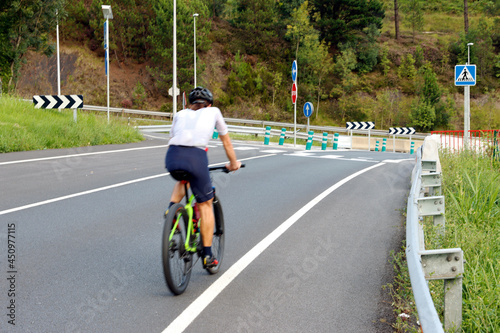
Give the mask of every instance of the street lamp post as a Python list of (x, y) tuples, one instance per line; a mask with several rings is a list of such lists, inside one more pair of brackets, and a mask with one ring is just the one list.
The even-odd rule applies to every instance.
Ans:
[(194, 20), (194, 87), (197, 87), (197, 83), (196, 76), (197, 78), (196, 65), (196, 17), (197, 17), (200, 15), (196, 13), (193, 14)]
[(176, 43), (177, 45), (176, 28), (176, 0), (174, 0), (173, 3), (174, 4), (173, 11), (173, 85), (172, 89), (173, 95), (172, 93), (173, 99), (173, 115), (175, 116), (177, 109), (177, 48)]
[(58, 10), (56, 10), (56, 26), (57, 44), (57, 79), (58, 91), (58, 95), (61, 95), (60, 82), (60, 61), (59, 42), (59, 37), (58, 18)]
[[(469, 144), (470, 122), (470, 85), (469, 87), (468, 85), (464, 87), (464, 145), (467, 150), (469, 148)], [(467, 65), (471, 64), (470, 63), (470, 48), (473, 44), (474, 43), (469, 43), (467, 44), (468, 50), (468, 56)]]
[(102, 7), (103, 15), (106, 20), (105, 25), (106, 23), (105, 36), (105, 46), (104, 44), (105, 50), (105, 61), (107, 81), (107, 115), (108, 125), (110, 120), (109, 109), (109, 78), (110, 74), (109, 73), (109, 19), (113, 19), (113, 17), (112, 10), (110, 5), (102, 5)]

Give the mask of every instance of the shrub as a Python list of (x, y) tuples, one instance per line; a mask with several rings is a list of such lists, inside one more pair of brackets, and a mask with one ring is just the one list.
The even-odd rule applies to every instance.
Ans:
[(120, 102), (122, 103), (120, 103), (123, 108), (128, 108), (128, 109), (132, 108), (132, 101), (129, 99), (125, 99)]

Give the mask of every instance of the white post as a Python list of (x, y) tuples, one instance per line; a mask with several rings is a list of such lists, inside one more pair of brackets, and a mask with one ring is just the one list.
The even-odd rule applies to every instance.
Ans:
[(173, 94), (173, 115), (175, 116), (177, 109), (177, 51), (176, 44), (177, 40), (176, 35), (176, 0), (174, 0), (173, 5), (174, 3), (173, 12), (173, 65), (173, 85), (172, 90)]
[(109, 28), (110, 30), (109, 23), (109, 19), (113, 19), (113, 17), (112, 10), (110, 5), (102, 5), (103, 15), (106, 20), (105, 43), (105, 52), (106, 62), (107, 90), (107, 113), (108, 125), (110, 120), (109, 107), (110, 102), (109, 101), (109, 79), (110, 75), (109, 56)]
[(110, 120), (109, 107), (110, 103), (109, 94), (109, 79), (110, 75), (109, 56), (109, 20), (110, 19), (106, 18), (106, 56), (107, 80), (107, 120), (109, 125)]
[(196, 13), (194, 15), (193, 13), (194, 21), (194, 87), (197, 87), (197, 82), (196, 77), (197, 79), (196, 64), (196, 17), (200, 15)]
[(59, 37), (58, 18), (58, 12), (56, 9), (56, 17), (57, 23), (56, 27), (57, 43), (57, 77), (58, 91), (58, 95), (61, 95), (60, 84), (60, 64), (59, 45)]

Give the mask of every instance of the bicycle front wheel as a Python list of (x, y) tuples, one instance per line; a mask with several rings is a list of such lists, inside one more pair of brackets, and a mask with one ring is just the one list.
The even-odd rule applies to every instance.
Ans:
[[(170, 208), (165, 216), (165, 220), (162, 243), (162, 260), (165, 279), (168, 287), (174, 295), (179, 295), (183, 293), (187, 287), (190, 279), (192, 264), (192, 253), (185, 249), (185, 245), (187, 226), (189, 219), (188, 213), (181, 204), (176, 204), (170, 207)], [(179, 223), (175, 225), (178, 219)]]
[(214, 233), (212, 243), (212, 253), (218, 261), (217, 266), (211, 267), (205, 269), (211, 274), (216, 274), (219, 270), (223, 259), (224, 251), (224, 231), (224, 218), (222, 208), (220, 201), (216, 195), (213, 202), (214, 218), (215, 218), (214, 229)]

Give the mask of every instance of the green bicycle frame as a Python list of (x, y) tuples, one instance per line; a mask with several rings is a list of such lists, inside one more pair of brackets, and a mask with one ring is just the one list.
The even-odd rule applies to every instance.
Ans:
[[(197, 252), (197, 243), (194, 244), (194, 246), (190, 246), (191, 237), (195, 235), (194, 230), (193, 219), (194, 211), (193, 206), (195, 197), (193, 193), (184, 207), (188, 215), (188, 220), (189, 220), (186, 233), (185, 249), (190, 252)], [(169, 237), (169, 240), (171, 240), (176, 229), (180, 221), (181, 215), (178, 215)]]

